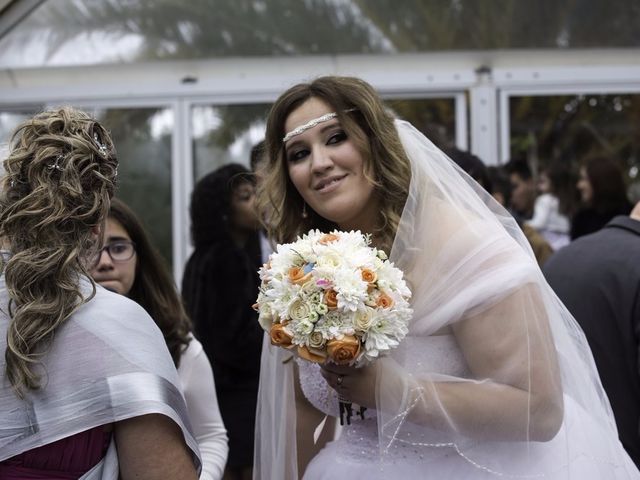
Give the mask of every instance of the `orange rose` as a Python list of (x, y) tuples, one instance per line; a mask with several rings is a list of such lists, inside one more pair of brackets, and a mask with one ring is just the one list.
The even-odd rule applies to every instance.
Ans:
[(303, 267), (292, 267), (287, 272), (289, 280), (294, 284), (301, 285), (307, 282), (311, 277), (311, 272), (305, 274)]
[(334, 289), (330, 289), (325, 291), (323, 299), (329, 310), (333, 310), (337, 308), (337, 293)]
[(279, 346), (285, 348), (291, 348), (291, 344), (292, 336), (287, 333), (284, 329), (285, 325), (280, 323), (275, 323), (271, 326), (270, 333), (271, 345)]
[(390, 308), (393, 306), (394, 302), (392, 298), (383, 292), (382, 291), (376, 302), (376, 306), (386, 309)]
[(330, 243), (339, 239), (338, 235), (332, 234), (324, 234), (318, 241), (318, 243), (322, 245), (326, 245)]
[(361, 347), (360, 342), (355, 336), (345, 336), (341, 339), (332, 339), (327, 344), (327, 352), (332, 361), (339, 365), (345, 365), (350, 363), (358, 356)]
[(324, 363), (326, 359), (326, 353), (321, 350), (308, 348), (307, 346), (299, 346), (297, 351), (299, 356), (304, 359), (316, 363)]
[(371, 285), (372, 284), (376, 282), (377, 278), (377, 274), (373, 271), (369, 269), (365, 268), (362, 268), (361, 271), (362, 280), (366, 282)]

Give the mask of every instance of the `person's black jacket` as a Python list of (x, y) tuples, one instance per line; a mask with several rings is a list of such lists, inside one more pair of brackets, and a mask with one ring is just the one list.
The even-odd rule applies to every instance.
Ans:
[(603, 386), (609, 398), (615, 417), (621, 441), (636, 465), (640, 467), (640, 251), (640, 222), (626, 216), (618, 216), (597, 232), (580, 238), (557, 252), (544, 265), (543, 271), (549, 283), (583, 329), (592, 351)]

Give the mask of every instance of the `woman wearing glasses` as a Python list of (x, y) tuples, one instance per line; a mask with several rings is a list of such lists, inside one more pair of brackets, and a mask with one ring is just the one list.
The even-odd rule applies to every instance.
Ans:
[(98, 253), (95, 265), (91, 273), (95, 281), (107, 289), (128, 297), (141, 305), (154, 320), (162, 332), (175, 365), (181, 382), (192, 426), (202, 457), (202, 471), (200, 479), (212, 480), (221, 479), (228, 453), (227, 434), (220, 415), (211, 366), (201, 344), (191, 335), (191, 323), (184, 310), (170, 274), (161, 256), (152, 245), (145, 230), (136, 215), (121, 201), (113, 198), (104, 231), (104, 246)]

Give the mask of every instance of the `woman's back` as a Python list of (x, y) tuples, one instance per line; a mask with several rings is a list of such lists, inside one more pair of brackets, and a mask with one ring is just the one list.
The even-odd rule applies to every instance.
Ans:
[[(147, 314), (138, 306), (95, 286), (86, 272), (99, 248), (101, 231), (116, 184), (118, 164), (114, 146), (106, 129), (89, 115), (69, 107), (39, 113), (19, 126), (12, 137), (0, 188), (0, 237), (6, 250), (0, 260), (0, 462), (31, 466), (34, 473), (49, 479), (61, 473), (76, 478), (99, 459), (91, 471), (91, 478), (119, 474), (122, 479), (194, 478), (199, 463), (197, 446), (189, 429), (184, 401), (179, 391), (177, 375), (160, 334)], [(113, 440), (104, 456), (105, 434), (91, 430), (103, 426), (106, 432), (113, 428)], [(63, 458), (54, 459), (57, 450)]]

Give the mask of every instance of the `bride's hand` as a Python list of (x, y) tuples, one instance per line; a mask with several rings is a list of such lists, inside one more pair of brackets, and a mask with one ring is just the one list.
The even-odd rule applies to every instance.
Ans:
[(321, 373), (329, 385), (346, 400), (368, 408), (375, 408), (376, 401), (376, 379), (381, 361), (376, 361), (369, 365), (358, 368), (347, 366), (342, 366), (331, 363), (321, 365)]

